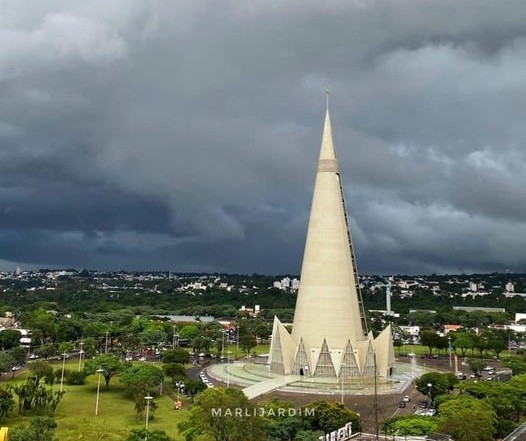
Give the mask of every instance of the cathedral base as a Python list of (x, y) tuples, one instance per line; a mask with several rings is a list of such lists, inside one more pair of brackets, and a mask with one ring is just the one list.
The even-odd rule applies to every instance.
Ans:
[[(265, 365), (246, 362), (236, 362), (211, 365), (206, 370), (206, 374), (215, 381), (221, 383), (220, 386), (224, 387), (228, 385), (237, 387), (254, 389), (254, 385), (261, 384), (260, 393), (252, 392), (250, 398), (268, 394), (274, 391), (307, 395), (374, 395), (375, 389), (374, 378), (347, 379), (342, 382), (339, 378), (319, 378), (296, 376), (282, 376), (278, 374), (271, 373), (269, 365)], [(377, 378), (377, 394), (391, 394), (401, 393), (410, 385), (412, 380), (422, 374), (421, 369), (398, 363), (396, 371), (390, 379)], [(272, 382), (277, 387), (267, 386)], [(284, 386), (280, 379), (285, 379)]]

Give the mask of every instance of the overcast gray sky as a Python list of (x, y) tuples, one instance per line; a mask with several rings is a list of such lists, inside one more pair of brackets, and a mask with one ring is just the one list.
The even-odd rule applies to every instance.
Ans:
[(0, 268), (40, 266), (116, 269), (169, 269), (177, 271), (299, 273), (324, 115), (324, 89), (330, 86), (333, 127), (344, 182), (359, 270), (363, 273), (412, 273), (526, 270), (526, 3), (522, 0), (427, 0), (177, 1), (61, 0), (30, 2), (0, 0)]

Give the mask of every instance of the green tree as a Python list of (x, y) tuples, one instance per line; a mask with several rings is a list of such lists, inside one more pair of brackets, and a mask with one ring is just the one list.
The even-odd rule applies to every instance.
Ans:
[(126, 386), (136, 403), (140, 404), (144, 402), (144, 397), (150, 394), (153, 390), (159, 386), (164, 377), (164, 374), (162, 370), (150, 364), (140, 364), (138, 365), (130, 365), (121, 372), (119, 376), (119, 381)]
[(471, 332), (462, 331), (458, 331), (452, 334), (454, 347), (460, 349), (463, 358), (464, 356), (465, 358), (467, 350), (473, 348), (475, 343), (474, 334)]
[(487, 348), (487, 339), (482, 335), (475, 335), (474, 338), (474, 344), (473, 349), (477, 349), (479, 351), (479, 355), (482, 355), (483, 353)]
[(282, 418), (273, 418), (270, 422), (267, 431), (269, 441), (296, 440), (297, 433), (305, 430), (306, 422), (298, 417), (284, 417)]
[(16, 366), (17, 365), (24, 365), (27, 359), (27, 349), (23, 347), (19, 346), (17, 346), (8, 351), (15, 361)]
[(110, 331), (110, 327), (105, 323), (99, 322), (101, 321), (91, 320), (83, 327), (83, 337), (90, 337), (95, 339), (105, 337), (106, 333)]
[(429, 395), (432, 402), (439, 395), (447, 393), (451, 390), (458, 381), (458, 379), (451, 373), (446, 374), (435, 372), (430, 372), (421, 376), (416, 382), (416, 387), (418, 391), (425, 395)]
[(210, 338), (202, 336), (198, 336), (193, 339), (192, 340), (192, 347), (194, 351), (195, 352), (199, 352), (202, 350), (208, 352), (212, 344), (212, 340)]
[(56, 354), (57, 353), (57, 349), (56, 345), (49, 343), (44, 343), (46, 344), (42, 344), (39, 348), (35, 349), (35, 354), (46, 359)]
[(466, 396), (459, 396), (445, 402), (439, 406), (439, 431), (449, 434), (457, 441), (490, 441), (494, 439), (493, 436), (496, 432), (497, 419), (491, 406), (482, 400), (478, 400), (472, 397)]
[(513, 424), (519, 422), (526, 411), (526, 376), (519, 375), (506, 382), (480, 382), (476, 383), (472, 382), (462, 384), (462, 391), (473, 397), (480, 399), (491, 405), (496, 414), (498, 422), (497, 427), (497, 437), (502, 438), (508, 433)]
[[(294, 404), (280, 399), (274, 399), (268, 403), (264, 403), (265, 414), (269, 420), (269, 424), (267, 429), (268, 439), (270, 441), (297, 440), (298, 434), (309, 429), (309, 422), (300, 417), (292, 414), (289, 417), (288, 410), (294, 408)], [(285, 414), (279, 413), (282, 412), (281, 408), (286, 410)]]
[(87, 373), (83, 370), (82, 371), (78, 371), (74, 370), (76, 371), (67, 371), (66, 375), (66, 380), (67, 384), (72, 385), (81, 385), (85, 384), (86, 380)]
[(185, 380), (187, 377), (186, 369), (184, 365), (176, 363), (164, 364), (163, 369), (164, 373), (171, 378), (174, 385), (178, 381)]
[(47, 343), (51, 343), (56, 340), (58, 328), (58, 319), (55, 313), (46, 310), (42, 308), (39, 308), (28, 315), (25, 321), (25, 326), (32, 330), (33, 336), (39, 335), (42, 344)]
[(317, 441), (325, 434), (321, 431), (303, 430), (299, 430), (296, 435), (295, 440), (296, 441)]
[(513, 374), (513, 375), (517, 375), (526, 373), (526, 357), (518, 358), (520, 357), (514, 357), (506, 361), (505, 365), (512, 370)]
[(196, 325), (185, 325), (180, 329), (179, 334), (179, 338), (184, 339), (192, 340), (193, 339), (199, 335), (199, 327)]
[(65, 354), (69, 354), (74, 348), (74, 344), (71, 342), (63, 342), (59, 344), (58, 349), (60, 353), (60, 355)]
[(15, 403), (11, 389), (0, 388), (0, 419), (4, 419), (4, 418), (8, 417), (9, 413), (13, 408)]
[(493, 350), (497, 358), (499, 357), (501, 352), (507, 348), (507, 338), (506, 334), (502, 332), (498, 332), (497, 330), (492, 330), (492, 332), (486, 332), (486, 339), (487, 343), (486, 344), (488, 349)]
[(148, 345), (150, 346), (157, 345), (167, 340), (167, 334), (161, 326), (149, 326), (138, 335), (143, 345)]
[(243, 351), (246, 353), (250, 352), (251, 349), (257, 346), (257, 342), (256, 338), (253, 334), (247, 333), (240, 336), (239, 343)]
[(0, 351), (0, 372), (6, 372), (10, 370), (16, 363), (15, 360), (9, 352), (5, 351)]
[(484, 367), (485, 363), (482, 360), (474, 358), (470, 358), (468, 364), (473, 373), (478, 374), (481, 372)]
[(164, 353), (163, 360), (164, 363), (169, 364), (171, 363), (186, 364), (190, 362), (190, 355), (187, 350), (180, 348), (175, 348), (177, 349), (168, 350)]
[[(254, 404), (249, 401), (242, 391), (234, 389), (211, 388), (204, 391), (196, 397), (188, 419), (178, 425), (179, 431), (183, 433), (187, 440), (193, 440), (204, 434), (215, 441), (259, 441), (266, 438), (266, 420), (254, 412)], [(236, 409), (241, 409), (242, 415), (236, 414)]]
[(352, 422), (353, 432), (357, 432), (361, 430), (361, 424), (359, 415), (349, 409), (345, 408), (343, 404), (328, 402), (324, 400), (318, 400), (308, 405), (307, 408), (314, 411), (305, 418), (309, 422), (311, 430), (319, 430), (325, 433), (329, 433), (341, 427), (350, 422)]
[(86, 360), (95, 356), (97, 352), (97, 344), (94, 338), (90, 337), (88, 337), (83, 339), (83, 343), (84, 359), (87, 359)]
[[(429, 350), (429, 354), (431, 355), (434, 348), (439, 348), (447, 347), (447, 340), (440, 336), (434, 331), (423, 331), (420, 336), (422, 345), (427, 346)], [(445, 344), (444, 341), (445, 340)]]
[(15, 347), (20, 346), (20, 339), (22, 335), (19, 330), (11, 329), (7, 329), (0, 332), (0, 346), (2, 350), (8, 350)]
[(149, 441), (174, 441), (174, 439), (168, 436), (165, 431), (157, 430), (147, 430), (143, 428), (139, 429), (133, 429), (130, 433), (126, 438), (125, 441), (143, 441), (146, 439)]
[(186, 394), (187, 393), (193, 396), (207, 389), (207, 387), (202, 381), (198, 380), (197, 380), (188, 379), (184, 381)]
[(9, 441), (55, 441), (54, 432), (57, 425), (55, 421), (51, 418), (36, 417), (32, 419), (29, 425), (14, 427), (9, 431)]
[(53, 368), (48, 362), (42, 361), (35, 361), (29, 365), (29, 369), (34, 379), (36, 386), (40, 385), (39, 384), (41, 379), (45, 379), (48, 383), (52, 384), (54, 380), (50, 380), (50, 378), (54, 378)]
[(401, 436), (416, 436), (427, 435), (437, 431), (438, 427), (438, 421), (434, 418), (416, 415), (409, 415), (407, 416), (397, 417), (384, 421), (384, 430), (386, 434)]
[(99, 368), (103, 370), (101, 373), (105, 380), (106, 388), (109, 388), (109, 384), (113, 376), (124, 368), (125, 365), (122, 363), (118, 357), (112, 354), (105, 354), (97, 356), (93, 359), (86, 361), (85, 368), (86, 373), (91, 374), (95, 373)]

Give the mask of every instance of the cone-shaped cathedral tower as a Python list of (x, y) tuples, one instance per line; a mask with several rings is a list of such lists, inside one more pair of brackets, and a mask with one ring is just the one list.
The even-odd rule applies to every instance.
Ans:
[(379, 376), (390, 377), (394, 364), (394, 352), (390, 326), (374, 339), (372, 333), (368, 333), (345, 204), (342, 184), (333, 142), (328, 104), (327, 109), (303, 261), (300, 286), (297, 298), (292, 333), (288, 332), (278, 318), (274, 319), (270, 359), (271, 371), (275, 373), (323, 377), (339, 377), (350, 378), (374, 376), (374, 365)]

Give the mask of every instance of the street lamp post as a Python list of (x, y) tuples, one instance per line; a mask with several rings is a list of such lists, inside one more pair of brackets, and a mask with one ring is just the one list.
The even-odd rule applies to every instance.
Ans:
[(173, 334), (172, 349), (175, 349), (176, 341), (176, 327), (177, 326), (173, 325)]
[(65, 351), (62, 355), (63, 357), (61, 377), (60, 390), (61, 393), (63, 390), (64, 375), (65, 369), (65, 362), (67, 353), (66, 355)]
[(95, 411), (95, 415), (98, 415), (99, 402), (100, 392), (100, 388), (101, 374), (103, 371), (103, 369), (99, 367), (100, 368), (95, 371), (98, 373), (97, 389), (96, 406)]
[(145, 441), (147, 441), (148, 434), (148, 430), (149, 414), (150, 402), (153, 398), (153, 397), (149, 395), (143, 398), (147, 401), (146, 412), (145, 431)]
[(452, 350), (451, 341), (451, 337), (449, 334), (448, 338), (448, 342), (449, 356), (449, 366), (451, 370), (452, 364)]
[(428, 407), (431, 403), (431, 397), (432, 383), (427, 383), (428, 389), (428, 402), (429, 400)]
[(78, 369), (79, 373), (81, 369), (82, 357), (84, 352), (82, 348), (84, 344), (81, 340), (80, 344), (79, 357)]
[(231, 387), (230, 386), (230, 372), (229, 368), (230, 364), (230, 357), (231, 351), (227, 351), (228, 358), (227, 365), (227, 388)]

